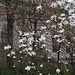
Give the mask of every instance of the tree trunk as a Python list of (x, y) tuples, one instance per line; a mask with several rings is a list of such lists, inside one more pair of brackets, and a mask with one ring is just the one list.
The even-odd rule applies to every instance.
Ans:
[[(8, 41), (8, 45), (11, 45), (11, 49), (9, 49), (8, 53), (10, 53), (13, 49), (13, 16), (11, 6), (11, 0), (5, 0), (6, 6), (7, 13), (6, 11), (7, 17), (7, 34), (8, 32), (7, 37)], [(10, 57), (7, 56), (7, 67), (13, 67), (13, 61), (12, 56)]]
[(37, 27), (37, 21), (34, 21), (34, 28), (35, 34), (33, 36), (34, 40), (33, 45), (33, 50), (36, 50), (35, 46), (36, 42), (36, 33), (37, 29), (36, 31)]

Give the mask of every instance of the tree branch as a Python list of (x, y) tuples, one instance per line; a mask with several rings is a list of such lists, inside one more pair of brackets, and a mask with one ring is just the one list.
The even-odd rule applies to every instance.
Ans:
[(6, 6), (6, 4), (4, 2), (0, 1), (0, 3), (1, 3)]

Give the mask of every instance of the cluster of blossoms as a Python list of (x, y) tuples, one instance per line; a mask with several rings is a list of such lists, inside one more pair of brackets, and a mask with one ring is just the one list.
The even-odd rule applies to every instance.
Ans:
[(32, 32), (25, 32), (19, 31), (20, 38), (19, 41), (19, 48), (23, 50), (20, 50), (20, 54), (22, 52), (27, 54), (31, 56), (36, 55), (36, 53), (37, 52), (33, 51), (32, 45), (34, 41), (33, 35), (35, 35), (34, 31)]

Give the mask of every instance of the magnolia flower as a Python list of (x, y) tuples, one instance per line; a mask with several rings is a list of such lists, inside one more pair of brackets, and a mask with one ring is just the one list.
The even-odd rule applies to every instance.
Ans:
[(35, 41), (38, 42), (38, 40)]
[(42, 6), (40, 5), (35, 8), (38, 10), (42, 10)]
[(57, 3), (53, 2), (51, 3), (51, 7), (56, 8), (57, 7)]
[(15, 65), (13, 65), (13, 68), (15, 68)]
[(50, 37), (50, 35), (47, 35), (47, 37)]
[(23, 39), (21, 39), (20, 38), (19, 43), (23, 43)]
[(35, 31), (34, 31), (30, 33), (30, 35), (34, 35), (35, 33)]
[(58, 38), (62, 35), (58, 34), (60, 35), (54, 35), (53, 38)]
[(4, 50), (10, 49), (12, 47), (9, 45), (5, 46), (4, 45)]
[(67, 73), (69, 70), (70, 69), (66, 69)]
[(57, 62), (62, 63), (60, 61)]
[(31, 68), (36, 69), (35, 66), (31, 66)]
[(47, 74), (50, 75), (50, 74), (51, 73)]
[(42, 47), (45, 47), (46, 45), (47, 44), (42, 44)]
[(32, 53), (30, 52), (27, 53), (31, 56), (32, 56)]
[(62, 13), (61, 16), (65, 16), (65, 13)]
[(14, 60), (16, 57), (17, 56), (13, 56)]
[(42, 73), (39, 73), (39, 75), (42, 75)]
[(22, 36), (22, 31), (18, 31), (20, 36), (21, 34)]
[(41, 64), (40, 67), (43, 67), (43, 64)]
[(57, 41), (59, 43), (63, 42), (64, 41), (58, 38)]
[(43, 26), (39, 29), (44, 30), (48, 27), (44, 26)]
[(56, 71), (59, 75), (60, 72), (60, 69), (56, 69)]
[(47, 34), (48, 34), (48, 32), (44, 32)]
[(23, 51), (19, 51), (20, 55), (22, 52)]
[(33, 50), (31, 53), (32, 55), (36, 55), (36, 54)]
[(46, 61), (49, 62), (49, 61), (50, 60)]
[(31, 37), (27, 40), (29, 41), (33, 41), (34, 39), (35, 38)]
[(39, 47), (42, 48), (43, 48), (43, 46)]
[(6, 55), (9, 57), (11, 57), (11, 55), (9, 54)]
[(30, 47), (27, 49), (31, 51), (32, 49), (32, 47)]
[(21, 44), (20, 43), (19, 48), (28, 46), (25, 44)]
[(30, 40), (29, 44), (31, 45), (32, 43)]
[(31, 63), (30, 60), (29, 63)]
[(34, 65), (34, 63), (31, 64)]
[(25, 33), (25, 31), (23, 36), (28, 36), (29, 34), (30, 33)]
[(64, 29), (61, 30), (57, 32), (62, 33), (64, 32)]
[(25, 69), (25, 70), (30, 71), (31, 67), (29, 66), (28, 65)]
[(52, 25), (51, 27), (56, 29), (56, 25)]
[(15, 55), (16, 54), (15, 51), (11, 51), (11, 55)]
[(51, 57), (48, 57), (49, 60)]
[(23, 58), (22, 56), (21, 58)]
[(42, 38), (39, 38), (39, 41), (42, 41)]
[(41, 35), (41, 38), (42, 40), (46, 40), (46, 37), (43, 35)]
[(46, 23), (50, 23), (51, 21), (50, 20), (46, 20)]
[(21, 62), (19, 59), (18, 62)]
[(28, 51), (28, 48), (25, 48), (25, 51)]

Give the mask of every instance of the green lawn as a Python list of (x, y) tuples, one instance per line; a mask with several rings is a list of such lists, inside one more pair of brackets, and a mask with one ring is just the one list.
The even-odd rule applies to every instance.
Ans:
[[(20, 74), (25, 75), (39, 75), (39, 73), (42, 73), (42, 75), (49, 75), (47, 74), (51, 73), (51, 75), (55, 75), (56, 73), (56, 68), (51, 66), (46, 66), (40, 67), (40, 65), (35, 65), (36, 69), (32, 69), (29, 71), (28, 72), (26, 71), (24, 65), (23, 67), (17, 66), (15, 68), (11, 69), (4, 67), (5, 68), (0, 68), (0, 75), (22, 75)], [(67, 75), (67, 73), (65, 69), (61, 69), (63, 74), (66, 75)], [(73, 72), (69, 71), (69, 75), (72, 75), (72, 73)]]

